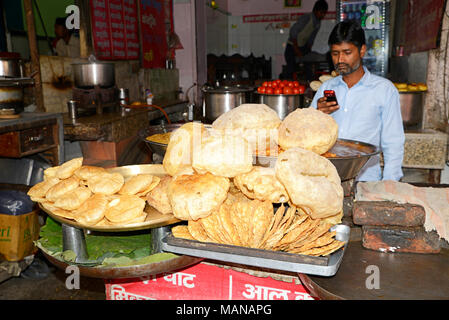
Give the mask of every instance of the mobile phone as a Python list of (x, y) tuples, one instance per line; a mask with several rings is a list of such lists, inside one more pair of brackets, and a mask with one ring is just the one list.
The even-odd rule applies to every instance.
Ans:
[(324, 95), (326, 98), (326, 100), (327, 102), (334, 101), (338, 104), (338, 102), (336, 98), (335, 91), (333, 90), (324, 90)]

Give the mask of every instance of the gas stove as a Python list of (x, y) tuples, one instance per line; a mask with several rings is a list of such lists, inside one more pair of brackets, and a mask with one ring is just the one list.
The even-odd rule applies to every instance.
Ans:
[(115, 86), (107, 88), (96, 86), (92, 88), (81, 88), (75, 87), (73, 90), (73, 100), (77, 101), (77, 110), (78, 114), (102, 114), (105, 112), (114, 112), (119, 111), (120, 104), (119, 103), (118, 88)]

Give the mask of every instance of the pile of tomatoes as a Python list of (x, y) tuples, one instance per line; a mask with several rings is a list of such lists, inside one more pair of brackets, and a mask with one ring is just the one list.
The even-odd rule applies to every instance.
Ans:
[(302, 94), (305, 92), (306, 86), (296, 81), (282, 80), (279, 79), (275, 80), (262, 82), (262, 86), (257, 87), (257, 92), (263, 94), (288, 94), (292, 95), (297, 94)]

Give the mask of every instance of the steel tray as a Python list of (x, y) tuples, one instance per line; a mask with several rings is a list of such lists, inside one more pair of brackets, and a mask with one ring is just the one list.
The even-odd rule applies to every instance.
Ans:
[(346, 242), (343, 248), (326, 257), (319, 257), (283, 252), (249, 248), (237, 246), (212, 243), (207, 243), (194, 240), (183, 239), (174, 237), (170, 234), (162, 240), (162, 250), (169, 252), (186, 255), (245, 265), (306, 274), (324, 276), (333, 276), (337, 271), (342, 261), (344, 253), (348, 243), (350, 232), (350, 227), (341, 224), (332, 227), (330, 231), (336, 231), (336, 239), (342, 241)]

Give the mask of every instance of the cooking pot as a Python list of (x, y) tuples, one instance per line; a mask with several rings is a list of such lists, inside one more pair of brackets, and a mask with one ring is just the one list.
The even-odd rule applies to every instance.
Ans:
[(416, 92), (399, 92), (402, 119), (404, 127), (414, 126), (417, 125), (421, 125), (422, 121), (423, 113), (423, 92), (418, 91)]
[(4, 87), (0, 86), (0, 107), (1, 113), (12, 114), (18, 114), (24, 111), (23, 99), (23, 88), (19, 86)]
[(302, 108), (304, 103), (304, 94), (264, 94), (256, 92), (258, 99), (258, 103), (264, 104), (276, 111), (280, 119), (283, 120), (287, 115), (293, 111), (298, 108)]
[(113, 63), (97, 62), (92, 63), (82, 63), (72, 64), (73, 71), (74, 75), (74, 83), (76, 87), (81, 88), (90, 88), (95, 86), (104, 87), (111, 87), (115, 85), (115, 68)]
[(254, 88), (237, 85), (235, 86), (228, 86), (214, 87), (206, 85), (201, 88), (203, 95), (203, 115), (208, 122), (212, 122), (218, 118), (221, 115), (242, 104), (251, 102), (249, 96), (254, 89)]
[(20, 78), (23, 76), (22, 61), (20, 58), (4, 57), (0, 57), (0, 77), (15, 78)]

